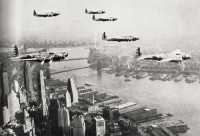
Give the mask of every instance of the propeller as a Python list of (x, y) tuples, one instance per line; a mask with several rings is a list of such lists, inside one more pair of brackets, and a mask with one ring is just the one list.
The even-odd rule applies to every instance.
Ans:
[(49, 63), (50, 65), (53, 61), (53, 55), (50, 59)]
[(44, 65), (44, 59), (41, 63), (41, 65)]
[(43, 56), (42, 60), (41, 65), (44, 65), (45, 61), (45, 58)]

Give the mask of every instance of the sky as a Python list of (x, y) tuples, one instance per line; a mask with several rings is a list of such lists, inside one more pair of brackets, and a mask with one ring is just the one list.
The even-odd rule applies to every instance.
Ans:
[[(151, 46), (157, 45), (161, 45), (165, 46), (169, 44), (184, 44), (188, 47), (188, 44), (192, 44), (190, 47), (198, 48), (200, 32), (198, 28), (200, 24), (200, 7), (199, 9), (200, 1), (198, 0), (153, 0), (94, 0), (35, 0), (11, 0), (2, 0), (4, 8), (0, 7), (2, 12), (1, 18), (5, 18), (3, 23), (7, 25), (7, 29), (2, 29), (9, 34), (1, 34), (1, 37), (5, 37), (8, 35), (16, 41), (23, 39), (50, 40), (54, 41), (81, 40), (87, 40), (96, 39), (97, 41), (101, 41), (101, 36), (104, 31), (107, 33), (108, 37), (117, 36), (135, 35), (142, 39), (137, 43), (140, 44), (147, 45), (151, 43)], [(92, 21), (91, 16), (84, 13), (85, 8), (93, 10), (102, 9), (106, 11), (106, 15), (98, 15), (107, 17), (111, 16), (120, 19), (115, 22), (98, 22)], [(52, 12), (61, 12), (60, 16), (49, 18), (37, 18), (32, 15), (34, 8), (38, 13)]]

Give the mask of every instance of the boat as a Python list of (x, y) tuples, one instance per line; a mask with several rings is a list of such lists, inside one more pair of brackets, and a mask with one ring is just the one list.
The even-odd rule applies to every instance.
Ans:
[(141, 72), (137, 74), (136, 75), (136, 79), (146, 78), (148, 75), (149, 74), (145, 72)]
[(195, 75), (190, 75), (186, 77), (185, 78), (185, 82), (188, 83), (193, 83), (197, 81), (198, 77)]
[(171, 81), (173, 78), (174, 80), (174, 78), (173, 74), (169, 74), (162, 80), (165, 81)]
[(124, 76), (125, 78), (129, 78), (131, 76), (129, 74), (125, 74)]
[(94, 86), (90, 83), (85, 83), (84, 85), (89, 87), (92, 86)]
[(123, 81), (128, 82), (132, 81), (128, 78), (127, 78)]
[(133, 75), (132, 73), (132, 78), (136, 78), (137, 74), (135, 72)]
[(126, 73), (123, 71), (119, 71), (121, 72), (116, 72), (115, 76), (118, 77), (124, 75)]
[(118, 77), (122, 75), (120, 73), (116, 73), (115, 76)]
[(113, 74), (114, 72), (112, 69), (110, 70), (109, 70), (104, 71), (108, 74)]
[(181, 74), (174, 79), (175, 82), (179, 82), (180, 81), (184, 78), (182, 74)]
[(160, 78), (160, 74), (155, 73), (151, 75), (149, 79), (150, 80), (154, 81), (155, 80), (159, 80)]
[(163, 74), (161, 75), (160, 76), (160, 80), (165, 81), (165, 80), (168, 75), (167, 74)]

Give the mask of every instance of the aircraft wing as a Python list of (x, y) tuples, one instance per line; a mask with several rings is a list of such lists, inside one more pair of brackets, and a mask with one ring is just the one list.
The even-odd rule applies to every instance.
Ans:
[(25, 59), (32, 59), (34, 57), (31, 55), (21, 55), (23, 56), (11, 57), (8, 59), (13, 60), (19, 60), (22, 59), (20, 60)]
[(36, 58), (26, 58), (28, 59), (24, 58), (21, 58), (17, 57), (19, 58), (10, 58), (11, 61), (40, 61), (40, 59)]
[(21, 59), (19, 60), (30, 61), (37, 61), (38, 59), (38, 61), (42, 59), (36, 58), (30, 58), (28, 59)]
[(179, 58), (169, 58), (161, 60), (161, 62), (181, 62), (183, 60)]
[(164, 54), (158, 54), (156, 55), (147, 55), (139, 57), (138, 60), (143, 60), (147, 59), (156, 60), (159, 58), (161, 59), (165, 58)]
[(169, 58), (171, 59), (167, 58), (169, 59), (164, 59), (159, 62), (169, 62), (174, 59)]
[(18, 56), (16, 57), (11, 57), (8, 59), (12, 60), (16, 60), (21, 58)]

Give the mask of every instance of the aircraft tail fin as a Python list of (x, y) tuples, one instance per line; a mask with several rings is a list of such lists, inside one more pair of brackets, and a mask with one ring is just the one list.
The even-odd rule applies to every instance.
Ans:
[(67, 53), (66, 52), (65, 57), (68, 57), (70, 55)]
[(35, 16), (37, 15), (37, 14), (35, 10), (33, 12), (34, 17)]
[(42, 62), (41, 60), (41, 65), (44, 65), (45, 61), (44, 59)]
[(136, 51), (136, 57), (140, 57), (142, 55), (140, 47), (138, 47)]
[(92, 17), (93, 21), (94, 20), (96, 19), (94, 14)]
[(50, 59), (49, 64), (52, 64), (53, 60), (54, 59)]
[(63, 52), (63, 56), (66, 57), (68, 57), (68, 53), (67, 52)]
[(85, 9), (85, 13), (88, 13), (88, 11), (89, 10)]
[(102, 40), (106, 40), (107, 38), (105, 31), (104, 33), (103, 31)]
[(19, 56), (19, 49), (15, 43), (14, 47), (14, 51), (13, 54), (15, 57)]

